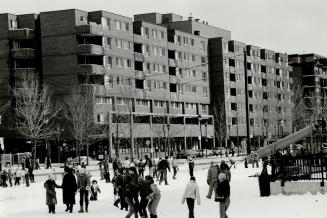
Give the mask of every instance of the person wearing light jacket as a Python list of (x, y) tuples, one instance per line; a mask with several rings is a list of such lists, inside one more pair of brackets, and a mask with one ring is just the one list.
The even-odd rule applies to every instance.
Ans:
[(186, 199), (189, 211), (189, 218), (194, 218), (194, 201), (197, 200), (197, 204), (200, 205), (200, 198), (199, 187), (194, 176), (193, 175), (190, 179), (190, 181), (186, 187), (182, 201), (182, 204), (184, 204)]

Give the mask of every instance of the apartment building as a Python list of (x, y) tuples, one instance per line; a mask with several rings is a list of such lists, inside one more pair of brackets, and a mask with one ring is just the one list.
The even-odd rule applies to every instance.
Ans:
[[(247, 136), (248, 130), (252, 146), (257, 146), (263, 143), (264, 139), (272, 139), (281, 137), (291, 133), (292, 120), (291, 117), (291, 99), (292, 93), (290, 89), (290, 83), (291, 81), (289, 76), (291, 69), (288, 64), (288, 58), (286, 54), (280, 53), (239, 42), (222, 38), (209, 39), (210, 50), (209, 54), (211, 63), (210, 68), (212, 99), (212, 104), (224, 103), (225, 107), (227, 132), (230, 138), (234, 143), (240, 141), (240, 137), (242, 138)], [(248, 119), (249, 127), (247, 128), (246, 106), (249, 113)]]
[(288, 56), (289, 60), (289, 64), (292, 66), (293, 70), (291, 75), (293, 79), (293, 89), (298, 89), (302, 90), (302, 94), (304, 98), (308, 99), (313, 108), (317, 113), (316, 119), (324, 118), (326, 120), (325, 110), (327, 101), (327, 58), (323, 56), (310, 53), (312, 54), (293, 54)]
[[(56, 96), (64, 96), (70, 94), (72, 86), (79, 84), (86, 85), (91, 88), (96, 102), (94, 109), (94, 122), (109, 126), (109, 133), (93, 147), (89, 147), (91, 156), (107, 154), (114, 154), (118, 148), (120, 153), (129, 153), (133, 147), (135, 153), (141, 153), (153, 151), (177, 151), (183, 149), (200, 149), (203, 143), (207, 146), (214, 146), (212, 118), (209, 114), (210, 95), (209, 91), (208, 50), (208, 39), (191, 33), (185, 32), (141, 19), (137, 19), (133, 22), (131, 18), (103, 11), (88, 12), (74, 9), (68, 10), (42, 12), (38, 15), (0, 15), (1, 21), (1, 35), (1, 68), (7, 71), (1, 75), (11, 78), (16, 75), (16, 68), (25, 68), (21, 74), (25, 75), (32, 71), (38, 74), (42, 83), (50, 87)], [(30, 40), (20, 44), (19, 50), (23, 48), (28, 60), (19, 61), (14, 67), (7, 64), (6, 60), (14, 61), (8, 43), (14, 32), (16, 37), (26, 37), (18, 40)], [(9, 89), (2, 89), (4, 98), (9, 95), (10, 82), (5, 82)], [(66, 147), (74, 149), (68, 138), (65, 143)], [(126, 117), (132, 117), (131, 122), (126, 122)], [(6, 143), (6, 150), (11, 149), (10, 144)], [(178, 15), (170, 14), (166, 17), (173, 17)]]

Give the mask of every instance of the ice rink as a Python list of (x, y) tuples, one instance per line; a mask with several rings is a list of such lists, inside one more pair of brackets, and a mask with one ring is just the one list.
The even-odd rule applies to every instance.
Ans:
[[(319, 194), (315, 195), (310, 194), (286, 196), (281, 195), (264, 198), (259, 196), (258, 179), (254, 177), (248, 177), (260, 171), (260, 169), (254, 168), (243, 169), (242, 164), (238, 164), (236, 169), (232, 168), (231, 195), (231, 204), (228, 212), (229, 218), (279, 218), (283, 217), (288, 218), (325, 218), (327, 213), (327, 195), (323, 195)], [(56, 207), (56, 214), (48, 214), (48, 209), (45, 203), (45, 190), (43, 186), (43, 182), (34, 183), (28, 188), (23, 185), (19, 187), (5, 188), (0, 188), (0, 218), (39, 218), (52, 216), (57, 217), (72, 217), (123, 218), (128, 213), (113, 206), (113, 190), (111, 182), (107, 184), (102, 180), (98, 181), (102, 192), (97, 202), (90, 202), (89, 209), (89, 213), (80, 214), (77, 212), (79, 208), (79, 204), (74, 205), (74, 211), (72, 214), (65, 212), (65, 205), (62, 204), (62, 193), (61, 189), (57, 189), (57, 195), (58, 203)], [(171, 179), (172, 174), (169, 174), (169, 186), (162, 185), (159, 187), (162, 193), (161, 199), (158, 209), (158, 217), (163, 218), (177, 218), (188, 217), (188, 212), (186, 204), (182, 205), (181, 201), (184, 189), (189, 180), (187, 166), (181, 166), (176, 180)], [(207, 167), (200, 167), (196, 166), (195, 176), (200, 187), (201, 201), (201, 206), (195, 205), (195, 217), (202, 218), (215, 218), (219, 217), (219, 204), (206, 198), (208, 187), (206, 183)], [(79, 195), (76, 195), (76, 202), (78, 203), (79, 199)], [(59, 180), (56, 183), (61, 184)]]

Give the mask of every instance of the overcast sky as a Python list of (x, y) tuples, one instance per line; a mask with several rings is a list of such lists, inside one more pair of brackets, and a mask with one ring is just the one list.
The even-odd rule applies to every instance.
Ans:
[(41, 11), (45, 11), (74, 8), (88, 11), (99, 10), (109, 11), (131, 17), (135, 14), (151, 12), (168, 13), (172, 12), (181, 15), (186, 19), (191, 12), (193, 17), (206, 21), (212, 25), (232, 31), (232, 39), (254, 45), (280, 52), (295, 53), (315, 53), (327, 56), (327, 0), (0, 0), (0, 12), (17, 14), (28, 13), (37, 13)]

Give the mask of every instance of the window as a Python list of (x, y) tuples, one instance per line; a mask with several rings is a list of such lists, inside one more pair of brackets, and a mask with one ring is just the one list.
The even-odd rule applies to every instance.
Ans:
[(195, 55), (193, 53), (191, 56), (191, 61), (194, 62), (195, 62)]
[(202, 66), (205, 66), (207, 63), (206, 57), (201, 57), (201, 62)]
[(249, 104), (249, 110), (250, 112), (254, 112), (254, 109), (253, 104)]
[(156, 29), (152, 29), (152, 37), (154, 38), (158, 38), (158, 33)]
[(236, 82), (236, 78), (234, 73), (233, 75), (231, 72), (230, 77), (230, 81), (232, 82)]
[(105, 115), (103, 114), (97, 114), (97, 121), (96, 119), (97, 123), (102, 123), (100, 124), (104, 123), (105, 119)]
[(125, 59), (124, 62), (124, 66), (127, 68), (131, 68), (132, 62), (131, 64), (131, 59)]
[(183, 43), (186, 45), (188, 45), (188, 38), (187, 37), (183, 37)]
[(263, 99), (267, 99), (266, 100), (268, 99), (268, 95), (267, 92), (263, 92)]
[(153, 53), (154, 55), (158, 55), (158, 47), (157, 46), (153, 46)]
[(17, 29), (17, 21), (15, 20), (10, 20), (10, 29)]
[(121, 28), (121, 21), (117, 20), (114, 20), (115, 29), (120, 30)]
[(122, 48), (122, 40), (120, 39), (115, 39), (116, 48)]
[(231, 106), (231, 110), (236, 111), (237, 109), (237, 103), (233, 103), (232, 101)]
[(123, 62), (122, 58), (120, 58), (116, 57), (116, 66), (118, 67), (122, 67), (123, 66)]
[(248, 84), (252, 84), (252, 77), (250, 75), (248, 78)]
[(266, 79), (262, 79), (262, 86), (267, 86), (267, 80)]
[(207, 82), (207, 72), (202, 72), (202, 80), (205, 82)]
[(80, 16), (80, 21), (87, 21), (87, 17), (83, 16)]
[(110, 29), (110, 23), (111, 19), (109, 18), (102, 17), (101, 22), (103, 28)]
[(203, 87), (203, 97), (208, 97), (208, 87)]
[(196, 77), (196, 70), (192, 70), (192, 73), (193, 77)]
[(135, 80), (135, 88), (138, 89), (144, 89), (144, 80), (136, 79)]
[(129, 41), (125, 41), (124, 39), (123, 43), (123, 47), (124, 49), (128, 49), (129, 50), (131, 46), (131, 42)]
[(191, 38), (191, 44), (190, 42), (191, 46), (194, 46), (194, 40), (195, 39)]
[(111, 69), (112, 67), (112, 57), (105, 56), (104, 59), (105, 65), (104, 65), (106, 69)]
[(148, 27), (142, 27), (141, 30), (141, 35), (144, 37), (142, 38), (146, 38), (149, 39), (150, 31)]
[(109, 37), (104, 37), (103, 40), (103, 45), (110, 47), (111, 47), (111, 38)]
[(230, 88), (230, 95), (232, 96), (236, 96), (236, 88)]
[(232, 119), (232, 125), (238, 125), (238, 118), (234, 117)]
[(129, 31), (129, 25), (131, 25), (127, 22), (124, 22), (124, 26), (122, 27), (124, 27), (124, 31)]
[(253, 91), (251, 90), (248, 91), (248, 96), (249, 98), (253, 98)]
[(161, 31), (161, 38), (164, 39), (165, 39), (165, 32), (163, 31)]
[(113, 88), (113, 78), (114, 77), (105, 75), (104, 78), (104, 84), (106, 88)]
[(203, 51), (207, 50), (206, 49), (204, 40), (203, 42), (202, 40), (200, 43), (201, 47), (199, 48)]

